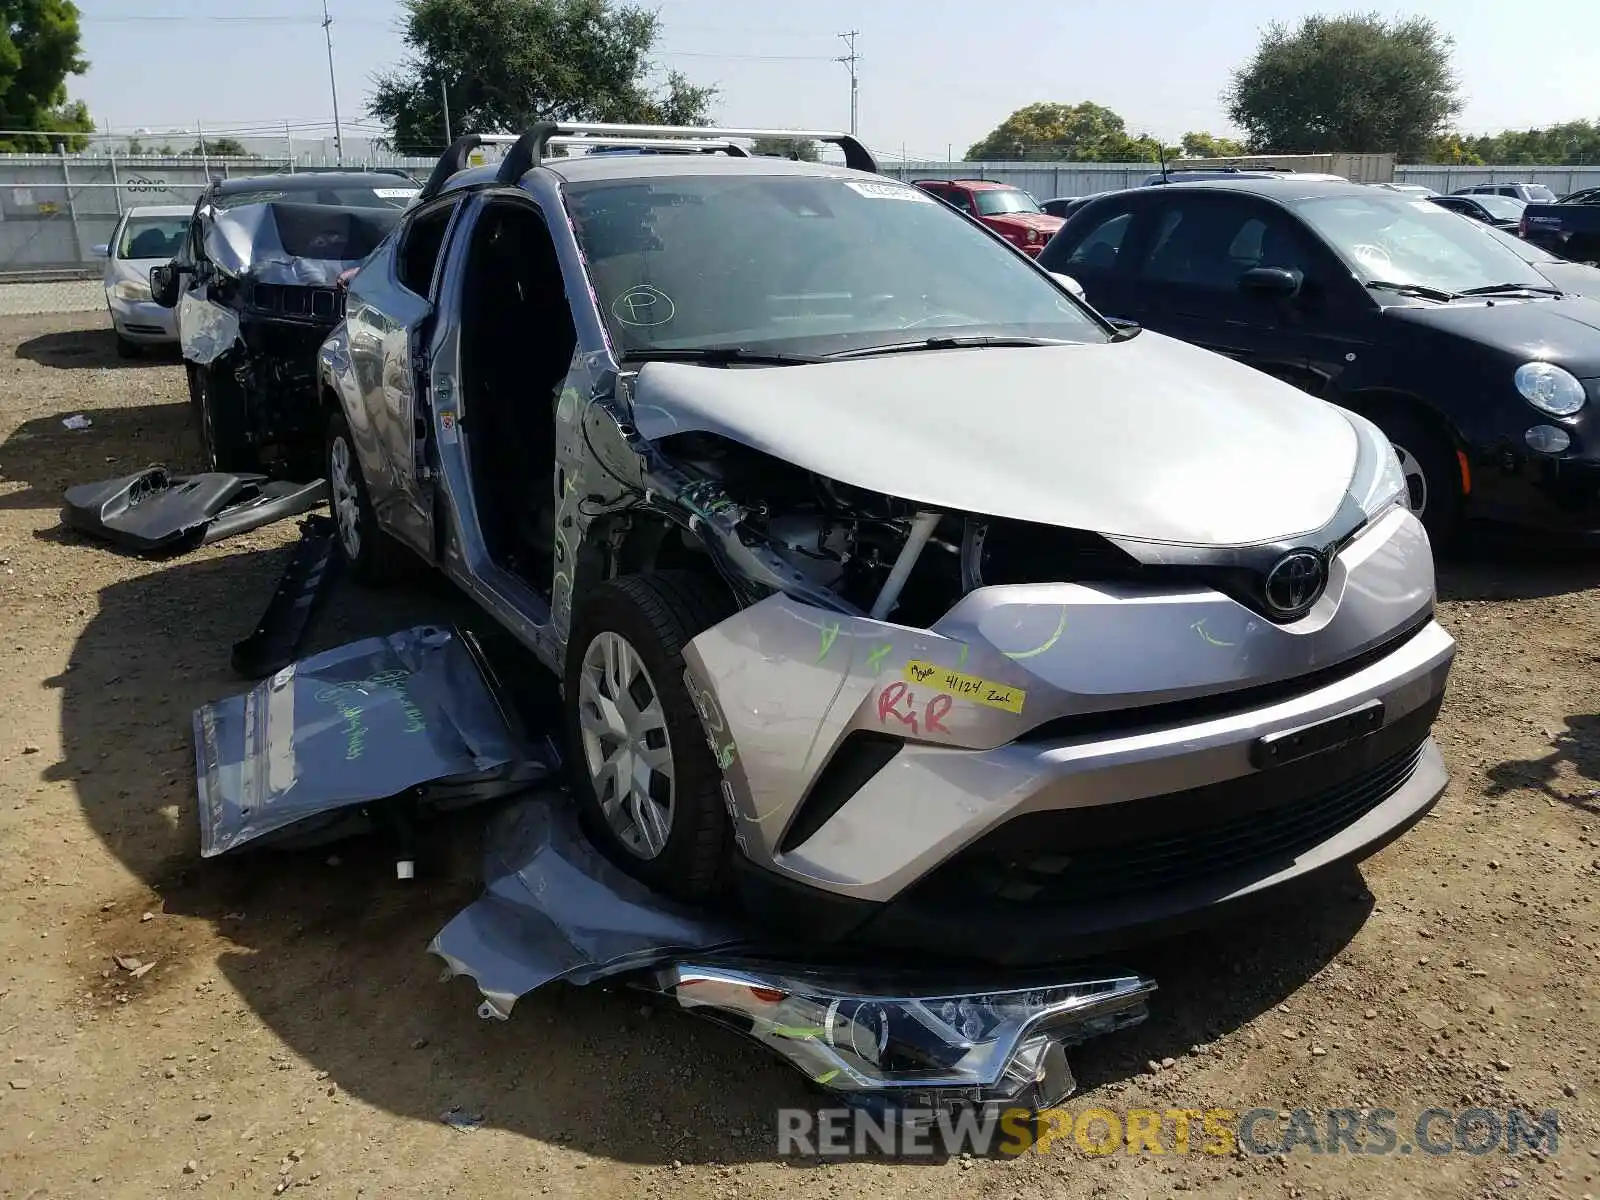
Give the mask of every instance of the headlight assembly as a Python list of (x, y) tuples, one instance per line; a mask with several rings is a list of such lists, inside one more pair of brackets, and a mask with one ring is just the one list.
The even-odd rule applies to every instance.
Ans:
[(1382, 454), (1382, 464), (1362, 501), (1362, 507), (1369, 517), (1374, 517), (1396, 503), (1410, 504), (1408, 487), (1398, 455), (1393, 445), (1385, 439)]
[(125, 301), (136, 302), (149, 301), (152, 297), (151, 291), (147, 282), (125, 279), (117, 282), (112, 289), (113, 295), (117, 298)]
[(1514, 375), (1514, 384), (1520, 395), (1530, 404), (1541, 411), (1557, 417), (1571, 416), (1582, 408), (1586, 399), (1583, 386), (1577, 378), (1561, 367), (1547, 362), (1531, 362), (1518, 367)]

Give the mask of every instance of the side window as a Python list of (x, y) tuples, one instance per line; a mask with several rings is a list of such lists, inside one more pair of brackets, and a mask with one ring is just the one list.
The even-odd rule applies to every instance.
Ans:
[(429, 296), (434, 273), (450, 218), (455, 209), (455, 203), (447, 203), (424, 211), (408, 221), (401, 235), (401, 243), (396, 258), (396, 270), (399, 281), (407, 290), (425, 298)]
[(1142, 274), (1153, 281), (1231, 291), (1245, 272), (1258, 267), (1280, 267), (1306, 274), (1310, 264), (1300, 239), (1287, 224), (1257, 205), (1236, 198), (1207, 198), (1171, 204), (1160, 221)]
[(1088, 233), (1069, 254), (1065, 261), (1069, 268), (1109, 272), (1114, 270), (1122, 247), (1133, 221), (1131, 211), (1111, 214)]

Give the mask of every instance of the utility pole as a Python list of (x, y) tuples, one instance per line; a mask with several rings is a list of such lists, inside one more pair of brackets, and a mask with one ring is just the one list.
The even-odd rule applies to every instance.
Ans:
[(343, 166), (342, 134), (339, 114), (331, 32), (332, 19), (327, 6), (327, 0), (323, 0), (324, 19), (322, 23), (326, 41), (334, 120), (334, 136), (337, 165)]
[(838, 35), (849, 47), (849, 55), (839, 57), (835, 60), (846, 65), (850, 75), (850, 132), (853, 137), (857, 134), (858, 114), (858, 77), (856, 65), (859, 59), (856, 49), (856, 40), (859, 34), (859, 30), (853, 30)]
[(447, 149), (452, 142), (448, 102), (447, 83), (441, 75), (440, 83), (441, 97), (443, 109), (444, 133), (444, 144)]

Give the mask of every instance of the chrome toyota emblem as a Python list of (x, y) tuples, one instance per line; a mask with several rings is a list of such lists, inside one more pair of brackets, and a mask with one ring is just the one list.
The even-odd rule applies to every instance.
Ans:
[(1265, 600), (1273, 615), (1280, 617), (1291, 617), (1301, 615), (1312, 606), (1321, 595), (1326, 585), (1327, 575), (1325, 561), (1321, 555), (1312, 550), (1296, 550), (1287, 554), (1274, 565), (1267, 575), (1265, 583)]

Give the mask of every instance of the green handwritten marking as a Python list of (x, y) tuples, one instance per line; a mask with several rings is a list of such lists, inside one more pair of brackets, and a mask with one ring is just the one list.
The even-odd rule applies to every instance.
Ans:
[(962, 644), (957, 666), (959, 668), (965, 665), (968, 657), (969, 647), (967, 644)]
[(815, 1082), (819, 1084), (827, 1084), (837, 1076), (841, 1071), (837, 1068), (833, 1068), (816, 1077)]
[(820, 663), (827, 657), (840, 631), (840, 625), (837, 621), (830, 626), (822, 629), (821, 634), (819, 653), (815, 661)]
[(825, 1036), (825, 1030), (820, 1027), (811, 1027), (780, 1025), (775, 1024), (771, 1031), (774, 1036), (793, 1039), (811, 1040)]
[(866, 661), (866, 665), (869, 670), (880, 670), (884, 660), (893, 649), (892, 643), (884, 643), (874, 649)]
[(726, 769), (733, 761), (735, 756), (733, 743), (716, 750), (716, 758), (719, 769)]
[(1057, 628), (1047, 641), (1033, 649), (1016, 652), (1005, 652), (1007, 657), (1016, 660), (1030, 658), (1044, 653), (1053, 647), (1058, 641), (1064, 631), (1067, 621), (1067, 608), (1063, 606)]
[(1236, 643), (1220, 640), (1211, 635), (1204, 627), (1204, 619), (1191, 626), (1209, 644), (1220, 647), (1234, 647)]

